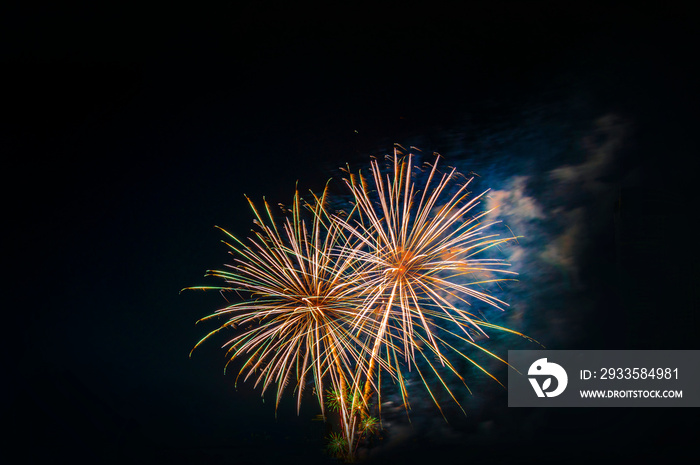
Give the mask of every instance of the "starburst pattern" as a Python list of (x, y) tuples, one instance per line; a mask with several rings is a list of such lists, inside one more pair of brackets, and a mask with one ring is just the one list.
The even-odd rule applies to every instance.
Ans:
[(353, 327), (370, 336), (363, 370), (366, 375), (365, 398), (381, 387), (372, 374), (382, 368), (398, 380), (407, 405), (407, 393), (402, 373), (415, 367), (434, 401), (430, 385), (416, 360), (424, 362), (456, 402), (455, 397), (436, 368), (436, 362), (463, 380), (444, 352), (450, 351), (474, 364), (488, 374), (473, 358), (448, 341), (448, 337), (497, 357), (479, 345), (475, 339), (486, 336), (485, 328), (513, 331), (490, 323), (465, 309), (475, 299), (501, 310), (508, 304), (479, 289), (487, 284), (507, 280), (502, 275), (514, 275), (504, 260), (480, 257), (487, 250), (514, 239), (487, 233), (493, 223), (483, 222), (489, 211), (473, 214), (483, 195), (472, 196), (468, 189), (470, 182), (453, 169), (445, 173), (438, 172), (438, 163), (415, 167), (413, 155), (403, 156), (397, 147), (393, 157), (387, 157), (388, 166), (384, 170), (376, 159), (371, 162), (371, 178), (346, 171), (345, 183), (354, 197), (354, 214), (348, 219), (335, 218), (361, 246), (346, 247), (340, 257), (358, 262), (365, 302), (354, 317)]
[[(324, 405), (322, 394), (326, 380), (335, 390), (344, 391), (344, 384), (353, 378), (358, 348), (363, 345), (347, 329), (362, 304), (357, 286), (347, 279), (356, 263), (332, 256), (331, 251), (341, 239), (347, 244), (344, 232), (328, 220), (324, 205), (326, 194), (326, 189), (320, 198), (314, 197), (313, 204), (303, 204), (297, 191), (291, 210), (291, 216), (278, 225), (268, 204), (264, 203), (263, 215), (249, 199), (257, 228), (246, 244), (224, 230), (231, 242), (224, 241), (236, 258), (225, 270), (209, 271), (207, 275), (222, 278), (226, 286), (206, 286), (187, 288), (240, 293), (247, 297), (199, 321), (226, 316), (226, 322), (200, 340), (193, 350), (213, 335), (226, 328), (236, 328), (241, 331), (225, 344), (229, 362), (239, 358), (246, 359), (238, 375), (245, 373), (245, 380), (253, 377), (264, 393), (272, 385), (276, 384), (276, 404), (291, 379), (295, 381), (298, 408), (308, 379), (312, 379), (322, 410)], [(311, 223), (308, 227), (302, 215), (304, 208), (311, 213)]]
[(257, 226), (245, 243), (225, 231), (234, 261), (223, 269), (206, 273), (224, 280), (225, 285), (187, 288), (237, 293), (240, 299), (199, 321), (225, 317), (225, 322), (198, 342), (195, 348), (223, 329), (236, 329), (226, 344), (228, 361), (243, 360), (239, 375), (261, 387), (263, 392), (276, 385), (276, 406), (287, 386), (293, 381), (299, 409), (305, 386), (313, 384), (323, 414), (326, 406), (339, 415), (342, 436), (333, 436), (334, 451), (351, 461), (360, 438), (378, 431), (377, 420), (369, 414), (371, 397), (375, 392), (381, 405), (381, 373), (386, 373), (399, 384), (405, 407), (409, 409), (406, 371), (416, 370), (432, 400), (442, 410), (431, 385), (436, 378), (453, 400), (460, 404), (444, 378), (445, 370), (466, 381), (447, 355), (464, 359), (495, 379), (468, 351), (469, 346), (506, 363), (479, 343), (491, 329), (520, 334), (486, 320), (470, 307), (479, 302), (502, 310), (508, 305), (484, 289), (489, 285), (513, 278), (504, 260), (488, 257), (488, 252), (515, 238), (492, 234), (493, 223), (485, 221), (489, 212), (477, 210), (484, 193), (472, 197), (467, 179), (452, 168), (443, 173), (438, 168), (439, 155), (433, 164), (414, 165), (414, 154), (404, 155), (398, 146), (382, 167), (378, 160), (372, 160), (369, 179), (348, 169), (344, 181), (353, 203), (347, 212), (328, 213), (328, 187), (310, 202), (304, 202), (296, 191), (289, 214), (282, 220), (276, 219), (266, 201), (262, 212), (249, 200)]

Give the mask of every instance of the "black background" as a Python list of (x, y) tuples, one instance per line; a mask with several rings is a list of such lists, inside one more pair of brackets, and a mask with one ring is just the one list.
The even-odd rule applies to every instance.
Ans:
[[(696, 23), (689, 11), (571, 2), (488, 2), (449, 9), (383, 9), (351, 3), (314, 8), (236, 3), (222, 8), (168, 6), (161, 8), (98, 7), (7, 9), (2, 16), (2, 128), (5, 272), (3, 316), (5, 384), (3, 418), (10, 431), (2, 452), (14, 462), (60, 461), (84, 458), (96, 463), (218, 463), (323, 462), (323, 424), (312, 420), (317, 411), (312, 398), (297, 417), (290, 400), (278, 412), (247, 384), (233, 391), (234, 376), (222, 376), (222, 355), (214, 343), (188, 359), (189, 350), (204, 333), (192, 324), (220, 304), (217, 295), (177, 292), (183, 287), (203, 283), (202, 272), (227, 260), (215, 223), (245, 237), (252, 221), (244, 197), (287, 203), (297, 181), (305, 188), (318, 187), (344, 162), (360, 163), (397, 142), (420, 140), (427, 150), (441, 150), (439, 131), (457, 125), (466, 112), (482, 126), (498, 120), (516, 121), (523, 105), (573, 94), (600, 113), (615, 112), (635, 121), (623, 160), (642, 169), (623, 214), (651, 236), (646, 247), (621, 250), (632, 276), (616, 290), (596, 286), (591, 292), (603, 303), (588, 319), (576, 348), (698, 349), (698, 330), (695, 252), (697, 117)], [(634, 458), (645, 463), (694, 450), (696, 409), (507, 409), (501, 393), (477, 417), (457, 426), (463, 436), (443, 443), (415, 439), (376, 458), (418, 463), (426, 461), (552, 463)], [(599, 254), (615, 254), (609, 238), (602, 238)]]

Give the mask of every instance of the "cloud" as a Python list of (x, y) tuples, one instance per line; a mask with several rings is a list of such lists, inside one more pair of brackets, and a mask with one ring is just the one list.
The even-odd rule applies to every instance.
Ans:
[(554, 183), (557, 190), (562, 191), (574, 188), (594, 194), (604, 193), (610, 184), (605, 178), (614, 170), (616, 158), (628, 132), (629, 124), (615, 115), (606, 115), (595, 121), (593, 131), (582, 138), (581, 142), (586, 154), (585, 160), (579, 164), (571, 165), (563, 165), (549, 171), (549, 177)]
[(571, 283), (575, 286), (580, 285), (577, 261), (579, 248), (584, 239), (584, 212), (582, 208), (577, 208), (569, 211), (563, 210), (556, 215), (557, 220), (565, 225), (563, 232), (548, 240), (544, 249), (539, 255), (543, 261), (565, 270), (570, 279)]
[(500, 220), (517, 235), (524, 238), (518, 242), (523, 246), (509, 249), (509, 260), (516, 268), (540, 275), (542, 266), (550, 266), (567, 276), (571, 285), (579, 285), (579, 261), (589, 239), (600, 225), (598, 210), (605, 204), (609, 204), (616, 192), (616, 186), (611, 174), (615, 172), (617, 156), (628, 132), (629, 123), (611, 113), (594, 121), (593, 128), (578, 141), (583, 151), (583, 161), (576, 164), (562, 164), (546, 171), (540, 176), (518, 174), (505, 178), (500, 189), (489, 191), (486, 202), (486, 209), (494, 209), (490, 217)]
[(513, 176), (509, 181), (504, 189), (490, 191), (487, 197), (487, 209), (494, 209), (494, 215), (519, 224), (520, 223), (537, 219), (544, 219), (545, 217), (542, 207), (534, 198), (526, 194), (526, 189), (529, 178), (528, 176)]

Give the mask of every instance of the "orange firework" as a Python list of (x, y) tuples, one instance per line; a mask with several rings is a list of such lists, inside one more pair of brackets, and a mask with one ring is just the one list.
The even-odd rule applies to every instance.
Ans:
[(346, 278), (351, 275), (355, 263), (332, 256), (331, 251), (341, 239), (346, 247), (348, 242), (344, 232), (328, 221), (324, 206), (326, 190), (322, 195), (306, 206), (312, 215), (309, 226), (302, 217), (302, 203), (299, 194), (295, 194), (291, 215), (278, 226), (268, 204), (264, 203), (264, 216), (249, 200), (258, 228), (246, 244), (223, 230), (232, 241), (226, 243), (236, 258), (225, 270), (209, 271), (206, 275), (222, 278), (226, 285), (192, 287), (186, 289), (215, 290), (244, 294), (248, 297), (219, 310), (199, 321), (220, 317), (228, 318), (223, 324), (200, 340), (193, 350), (210, 337), (225, 328), (237, 328), (241, 331), (226, 343), (229, 362), (240, 357), (246, 359), (238, 375), (246, 373), (244, 380), (255, 377), (255, 386), (261, 385), (263, 393), (273, 384), (277, 385), (276, 402), (278, 406), (283, 391), (290, 381), (294, 380), (298, 409), (307, 379), (313, 379), (320, 404), (323, 410), (324, 379), (331, 383), (331, 389), (346, 390), (345, 385), (352, 382), (358, 352), (363, 344), (347, 330), (361, 305), (356, 286)]
[(382, 171), (377, 160), (372, 160), (370, 180), (347, 171), (345, 183), (353, 195), (355, 208), (348, 219), (335, 218), (356, 242), (337, 256), (357, 262), (359, 287), (365, 297), (363, 306), (356, 312), (352, 326), (367, 337), (361, 371), (366, 379), (363, 395), (366, 401), (374, 390), (379, 392), (380, 384), (373, 375), (384, 369), (399, 382), (403, 399), (408, 406), (403, 371), (415, 367), (434, 401), (440, 407), (416, 361), (423, 360), (455, 401), (455, 397), (435, 367), (435, 360), (463, 380), (444, 353), (450, 351), (467, 360), (493, 377), (473, 359), (450, 343), (443, 335), (448, 334), (501, 360), (476, 342), (475, 335), (486, 336), (484, 328), (513, 331), (490, 323), (463, 309), (477, 300), (500, 309), (507, 303), (479, 289), (485, 284), (507, 280), (495, 276), (516, 274), (505, 269), (509, 265), (501, 259), (479, 258), (484, 251), (514, 239), (487, 233), (492, 224), (483, 221), (489, 212), (473, 213), (484, 194), (472, 197), (467, 189), (471, 179), (466, 180), (454, 169), (440, 174), (436, 164), (414, 167), (412, 154), (403, 157), (397, 148), (393, 157), (387, 157), (388, 169)]
[(433, 373), (450, 396), (460, 405), (441, 375), (441, 366), (464, 382), (464, 378), (446, 356), (451, 353), (471, 363), (493, 378), (463, 347), (470, 346), (503, 361), (478, 343), (488, 328), (520, 334), (485, 320), (468, 308), (478, 301), (499, 309), (508, 305), (483, 289), (488, 284), (504, 281), (514, 274), (503, 260), (485, 257), (485, 252), (515, 238), (490, 233), (493, 222), (485, 222), (488, 213), (477, 210), (484, 193), (473, 197), (468, 190), (470, 181), (453, 169), (440, 173), (436, 163), (416, 167), (413, 154), (403, 155), (397, 148), (384, 169), (373, 159), (369, 179), (348, 170), (344, 182), (353, 199), (353, 207), (346, 215), (328, 213), (328, 187), (308, 204), (296, 192), (288, 218), (276, 221), (266, 201), (262, 214), (249, 199), (257, 227), (245, 243), (226, 232), (234, 261), (224, 269), (206, 273), (224, 280), (226, 285), (187, 288), (235, 292), (243, 298), (199, 321), (222, 317), (226, 321), (199, 341), (195, 348), (222, 329), (233, 328), (237, 330), (226, 344), (228, 361), (244, 360), (238, 376), (253, 380), (264, 392), (276, 384), (276, 406), (286, 388), (293, 380), (298, 410), (306, 384), (312, 382), (324, 415), (324, 393), (330, 393), (329, 406), (339, 414), (342, 434), (331, 437), (334, 453), (351, 460), (361, 437), (376, 430), (377, 420), (368, 414), (372, 393), (381, 396), (381, 373), (386, 373), (398, 383), (407, 410), (406, 370), (416, 369), (433, 401), (441, 409), (426, 374)]

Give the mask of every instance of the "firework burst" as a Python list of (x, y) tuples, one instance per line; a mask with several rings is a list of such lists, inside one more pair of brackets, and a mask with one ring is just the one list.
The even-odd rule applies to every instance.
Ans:
[(473, 197), (468, 190), (470, 181), (451, 168), (446, 174), (438, 171), (437, 162), (417, 167), (411, 154), (403, 156), (397, 147), (393, 157), (387, 157), (388, 167), (382, 170), (377, 160), (372, 160), (370, 180), (348, 171), (344, 180), (354, 199), (355, 207), (349, 219), (335, 218), (356, 242), (337, 255), (343, 259), (355, 261), (362, 272), (357, 277), (365, 300), (354, 316), (352, 329), (368, 335), (361, 371), (365, 378), (364, 397), (366, 402), (372, 392), (380, 392), (379, 372), (386, 371), (398, 382), (407, 407), (407, 394), (403, 372), (415, 368), (436, 405), (441, 408), (420, 365), (426, 364), (455, 402), (459, 403), (435, 366), (440, 365), (464, 381), (445, 354), (450, 351), (494, 377), (456, 345), (469, 345), (502, 360), (478, 344), (477, 339), (486, 336), (485, 328), (514, 332), (493, 324), (464, 309), (477, 300), (502, 310), (506, 303), (480, 289), (487, 284), (508, 280), (502, 275), (514, 275), (504, 260), (481, 257), (485, 251), (511, 240), (488, 232), (493, 223), (483, 222), (489, 211), (474, 213), (483, 194)]
[[(352, 273), (355, 262), (331, 256), (331, 251), (341, 241), (346, 248), (349, 240), (335, 223), (330, 223), (324, 207), (326, 189), (320, 197), (314, 197), (314, 204), (304, 204), (296, 192), (290, 215), (278, 226), (266, 201), (263, 215), (249, 199), (257, 228), (246, 244), (222, 229), (231, 242), (224, 241), (236, 258), (225, 270), (208, 271), (207, 275), (223, 279), (226, 285), (193, 287), (186, 289), (216, 290), (248, 296), (199, 321), (225, 317), (227, 321), (199, 341), (193, 350), (216, 333), (226, 328), (236, 328), (240, 331), (226, 343), (228, 363), (240, 357), (245, 360), (238, 376), (245, 374), (244, 381), (254, 377), (256, 387), (261, 386), (263, 393), (276, 384), (276, 406), (291, 379), (295, 382), (298, 409), (308, 379), (313, 382), (322, 411), (324, 383), (330, 383), (332, 389), (343, 391), (353, 379), (358, 352), (363, 346), (348, 330), (361, 305), (356, 286), (346, 278)], [(302, 217), (303, 209), (311, 213), (310, 226)]]
[(220, 330), (235, 328), (234, 336), (226, 343), (228, 362), (243, 360), (238, 376), (253, 380), (264, 392), (276, 385), (276, 407), (288, 385), (293, 381), (299, 409), (306, 384), (313, 384), (323, 414), (326, 406), (340, 417), (341, 436), (332, 436), (333, 453), (352, 461), (360, 439), (376, 432), (378, 420), (370, 415), (371, 396), (376, 393), (381, 406), (381, 373), (386, 373), (399, 384), (405, 407), (409, 409), (406, 372), (415, 369), (436, 405), (442, 410), (431, 386), (433, 375), (457, 404), (457, 399), (440, 373), (445, 370), (466, 381), (450, 360), (448, 354), (464, 359), (496, 379), (467, 352), (470, 346), (506, 363), (478, 343), (488, 328), (520, 334), (487, 321), (470, 308), (477, 301), (502, 310), (507, 304), (484, 290), (487, 285), (513, 279), (505, 261), (485, 256), (487, 251), (516, 238), (490, 233), (493, 222), (485, 222), (488, 213), (476, 209), (485, 193), (473, 197), (468, 189), (471, 181), (452, 169), (440, 172), (436, 163), (414, 166), (414, 156), (396, 149), (383, 168), (377, 160), (372, 160), (369, 179), (347, 170), (344, 181), (352, 200), (352, 207), (344, 214), (328, 212), (328, 187), (308, 204), (296, 193), (288, 216), (277, 221), (266, 201), (261, 211), (249, 200), (257, 228), (245, 243), (222, 229), (231, 241), (225, 241), (235, 258), (229, 266), (206, 274), (225, 280), (223, 286), (204, 286), (187, 288), (237, 293), (240, 299), (199, 321), (224, 318), (224, 323), (201, 339), (193, 350)]

